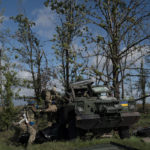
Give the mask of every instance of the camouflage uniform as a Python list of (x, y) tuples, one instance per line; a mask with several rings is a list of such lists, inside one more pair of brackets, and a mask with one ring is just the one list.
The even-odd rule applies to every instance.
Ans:
[(39, 109), (38, 111), (34, 105), (28, 105), (27, 112), (26, 113), (28, 121), (28, 125), (27, 123), (28, 127), (28, 131), (30, 135), (28, 140), (28, 144), (32, 144), (34, 141), (36, 136), (36, 132), (37, 128), (35, 116), (37, 112), (41, 112), (40, 111)]
[(47, 113), (47, 116), (48, 126), (52, 126), (52, 124), (55, 119), (55, 114), (57, 111), (57, 106), (54, 104), (52, 104), (52, 96), (50, 92), (51, 91), (46, 91), (45, 94), (45, 102), (46, 108), (42, 111)]
[[(21, 129), (21, 133), (26, 133), (27, 131), (27, 125), (25, 121), (19, 124), (19, 128)], [(20, 118), (23, 119), (23, 118), (24, 117)]]
[(52, 99), (52, 101), (59, 101), (61, 97), (56, 90), (56, 87), (53, 87), (51, 91)]
[(32, 144), (34, 142), (36, 135), (36, 127), (37, 129), (36, 123), (35, 116), (37, 112), (40, 112), (40, 110), (37, 110), (35, 106), (29, 102), (28, 106), (24, 108), (24, 112), (21, 112), (21, 114), (19, 118), (19, 122), (13, 123), (15, 127), (15, 133), (14, 137), (18, 137), (20, 134), (28, 132), (29, 134), (28, 145)]
[(18, 118), (19, 121), (17, 122), (13, 122), (13, 123), (15, 130), (14, 138), (16, 139), (17, 138), (22, 134), (27, 132), (28, 130), (27, 124), (26, 121), (25, 121), (23, 116), (24, 112), (21, 112), (19, 117)]

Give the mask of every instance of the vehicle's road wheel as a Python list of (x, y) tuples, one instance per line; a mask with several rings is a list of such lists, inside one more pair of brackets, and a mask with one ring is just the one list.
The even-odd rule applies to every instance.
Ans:
[(68, 112), (68, 113), (67, 117), (68, 115), (67, 119), (68, 129), (67, 127), (68, 133), (68, 138), (69, 140), (74, 139), (77, 137), (76, 123), (75, 115), (75, 111), (74, 110), (70, 110), (72, 111)]
[(68, 124), (69, 125), (68, 128), (68, 136), (69, 140), (74, 139), (75, 139), (77, 135), (75, 123), (75, 119), (71, 120)]
[(77, 128), (77, 137), (78, 135), (81, 139), (85, 139), (86, 132), (87, 131), (79, 128)]
[(23, 145), (27, 145), (29, 137), (29, 133), (24, 133), (19, 137), (18, 142), (21, 143)]
[(66, 124), (61, 124), (59, 125), (58, 134), (58, 139), (60, 140), (64, 140), (68, 139), (68, 134), (67, 136), (68, 132), (66, 128)]
[(129, 127), (123, 127), (119, 128), (118, 132), (121, 139), (128, 138), (130, 137), (129, 131)]

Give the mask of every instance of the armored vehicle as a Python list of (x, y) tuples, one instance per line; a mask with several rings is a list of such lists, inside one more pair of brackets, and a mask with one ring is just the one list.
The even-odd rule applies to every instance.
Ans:
[(58, 122), (64, 126), (65, 130), (66, 135), (67, 133), (69, 138), (73, 138), (79, 134), (80, 136), (84, 136), (87, 132), (90, 132), (94, 134), (92, 135), (101, 135), (105, 133), (107, 133), (113, 130), (118, 131), (120, 138), (125, 138), (129, 137), (129, 130), (130, 126), (137, 122), (140, 118), (140, 114), (134, 110), (134, 104), (129, 104), (125, 101), (121, 101), (121, 102), (111, 95), (111, 91), (105, 86), (92, 86), (93, 82), (92, 80), (86, 80), (77, 82), (71, 84), (71, 92), (69, 100), (69, 103), (63, 105), (59, 108), (58, 113), (59, 119), (58, 117)]

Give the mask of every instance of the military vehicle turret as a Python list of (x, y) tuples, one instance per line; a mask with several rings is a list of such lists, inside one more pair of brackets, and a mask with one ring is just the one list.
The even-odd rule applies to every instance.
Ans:
[(83, 81), (75, 82), (70, 85), (71, 89), (71, 95), (70, 93), (69, 103), (63, 105), (59, 108), (58, 115), (59, 117), (58, 122), (60, 122), (65, 128), (65, 133), (67, 133), (69, 138), (74, 138), (77, 134), (77, 133), (81, 136), (88, 132), (92, 132), (95, 136), (96, 134), (101, 135), (107, 133), (113, 130), (118, 131), (120, 138), (125, 138), (129, 137), (129, 130), (130, 126), (137, 122), (140, 118), (140, 114), (134, 110), (134, 104), (129, 104), (123, 101), (118, 101), (115, 97), (111, 96), (111, 91), (105, 86), (92, 86), (93, 82), (92, 80), (85, 80)]

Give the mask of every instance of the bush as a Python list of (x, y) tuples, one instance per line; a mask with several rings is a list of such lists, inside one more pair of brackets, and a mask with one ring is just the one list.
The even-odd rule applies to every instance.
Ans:
[(14, 119), (15, 119), (17, 112), (17, 110), (13, 108), (7, 108), (1, 111), (3, 112), (0, 112), (0, 129), (3, 130), (8, 130), (11, 126), (12, 124)]
[[(143, 113), (143, 109), (142, 104), (137, 104), (136, 107), (138, 112), (139, 112)], [(145, 113), (150, 113), (150, 104), (145, 104)]]

